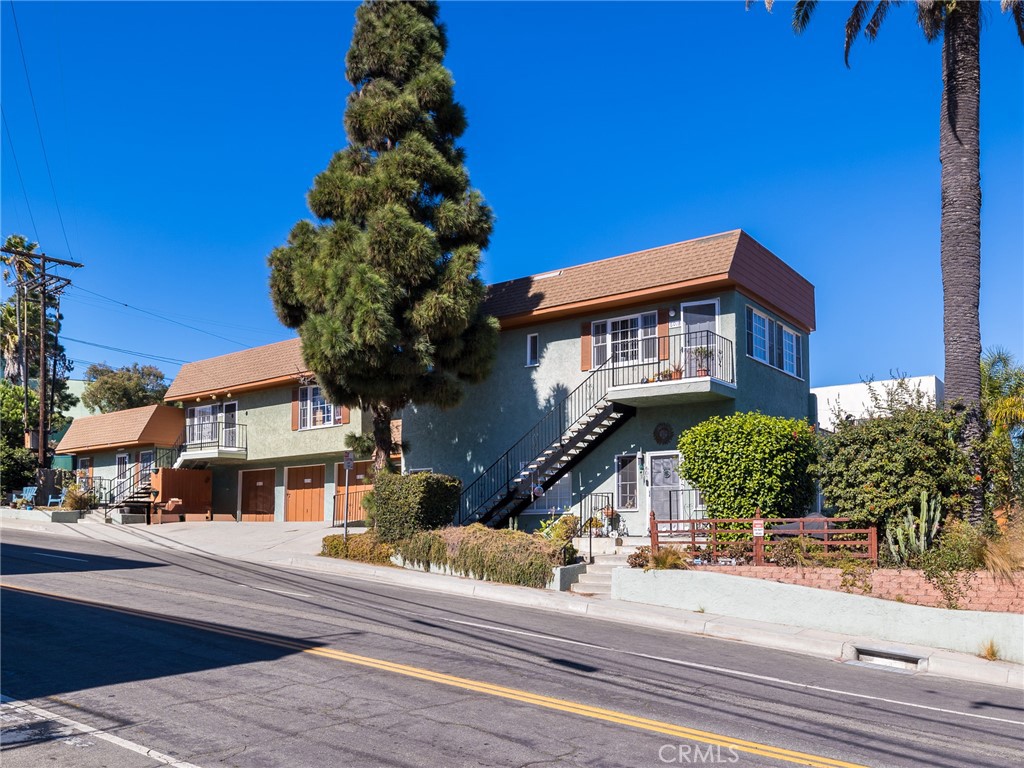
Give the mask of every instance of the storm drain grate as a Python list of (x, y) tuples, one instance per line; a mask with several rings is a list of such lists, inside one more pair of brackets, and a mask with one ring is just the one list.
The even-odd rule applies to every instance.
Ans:
[(894, 671), (909, 672), (916, 672), (920, 670), (925, 660), (923, 657), (903, 652), (884, 649), (855, 647), (855, 658), (850, 662), (867, 666), (887, 668)]

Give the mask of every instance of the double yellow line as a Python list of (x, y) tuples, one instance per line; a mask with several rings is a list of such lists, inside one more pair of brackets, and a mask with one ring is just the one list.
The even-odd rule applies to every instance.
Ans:
[(533, 693), (526, 691), (450, 675), (421, 668), (311, 645), (294, 640), (200, 621), (176, 617), (64, 596), (33, 589), (0, 584), (0, 588), (34, 594), (61, 601), (92, 606), (124, 614), (146, 618), (247, 640), (448, 686), (642, 730), (796, 764), (821, 768), (866, 768), (861, 765), (738, 739), (710, 732), (631, 715), (625, 713)]

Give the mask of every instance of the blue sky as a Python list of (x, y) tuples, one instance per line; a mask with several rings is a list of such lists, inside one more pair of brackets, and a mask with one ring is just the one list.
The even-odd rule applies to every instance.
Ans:
[[(831, 385), (900, 372), (942, 375), (938, 130), (942, 48), (925, 43), (908, 6), (894, 10), (876, 43), (857, 41), (848, 71), (842, 60), (843, 25), (851, 2), (822, 3), (807, 33), (795, 37), (789, 26), (790, 4), (777, 3), (773, 14), (735, 2), (629, 3), (441, 3), (451, 42), (447, 61), (471, 124), (463, 140), (473, 181), (493, 207), (498, 221), (482, 273), (489, 283), (736, 228), (745, 229), (816, 285), (818, 330), (811, 336), (811, 385)], [(68, 350), (80, 376), (89, 361), (154, 362), (173, 377), (179, 360), (194, 360), (292, 336), (277, 322), (268, 296), (266, 256), (308, 212), (304, 198), (312, 179), (343, 144), (344, 67), (355, 3), (14, 3), (0, 3), (0, 79), (4, 117), (1, 229), (39, 239), (48, 254), (85, 262), (62, 306)], [(988, 2), (982, 39), (983, 341), (1024, 356), (1024, 54), (1009, 19)], [(53, 182), (51, 190), (18, 41), (19, 30)], [(80, 342), (158, 355), (157, 362)], [(197, 331), (124, 306), (122, 302), (208, 332)]]

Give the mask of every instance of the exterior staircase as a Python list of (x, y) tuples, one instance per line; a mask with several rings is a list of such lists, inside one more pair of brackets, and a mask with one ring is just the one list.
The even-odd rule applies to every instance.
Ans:
[(636, 413), (635, 408), (610, 401), (606, 396), (612, 381), (612, 366), (606, 361), (576, 388), (544, 414), (538, 423), (463, 490), (459, 514), (455, 522), (462, 525), (478, 522), (493, 526), (501, 525), (532, 502), (535, 488), (545, 492), (585, 456)]

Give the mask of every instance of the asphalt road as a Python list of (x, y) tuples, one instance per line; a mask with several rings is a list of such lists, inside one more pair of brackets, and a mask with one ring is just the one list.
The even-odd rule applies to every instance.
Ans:
[(140, 546), (124, 546), (23, 531), (6, 531), (0, 548), (2, 635), (0, 690), (11, 702), (0, 707), (3, 768), (30, 766), (288, 766), (597, 766), (732, 765), (1007, 766), (1024, 764), (1024, 695), (1017, 691), (816, 659), (734, 643), (614, 624), (437, 593)]

